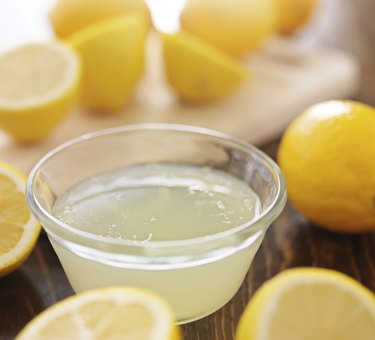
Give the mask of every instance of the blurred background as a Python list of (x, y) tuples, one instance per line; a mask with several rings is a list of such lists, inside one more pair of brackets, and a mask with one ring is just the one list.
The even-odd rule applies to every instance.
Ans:
[[(80, 53), (83, 60), (83, 83), (81, 95), (75, 106), (67, 111), (62, 119), (41, 138), (43, 143), (36, 145), (32, 157), (12, 137), (12, 132), (0, 132), (3, 157), (28, 172), (34, 162), (49, 149), (68, 139), (86, 132), (118, 125), (133, 123), (166, 122), (203, 126), (228, 133), (258, 145), (262, 145), (279, 137), (290, 121), (308, 106), (324, 100), (356, 97), (369, 103), (373, 101), (372, 70), (368, 68), (368, 54), (363, 53), (371, 43), (372, 28), (363, 31), (357, 24), (358, 17), (370, 12), (369, 4), (353, 6), (350, 1), (327, 0), (247, 0), (225, 1), (164, 0), (154, 1), (130, 0), (91, 1), (87, 0), (0, 0), (0, 51), (6, 52), (10, 49), (32, 41), (79, 41), (75, 47)], [(110, 19), (133, 11), (147, 21), (146, 34), (137, 39), (135, 32), (143, 28), (141, 22), (132, 23), (133, 27), (126, 28), (128, 18), (118, 27), (108, 29)], [(129, 84), (127, 67), (132, 70), (139, 68)], [(102, 52), (83, 54), (83, 49)], [(91, 28), (96, 32), (94, 36), (86, 33)], [(138, 48), (130, 44), (137, 40)], [(121, 52), (117, 46), (124, 46)]]

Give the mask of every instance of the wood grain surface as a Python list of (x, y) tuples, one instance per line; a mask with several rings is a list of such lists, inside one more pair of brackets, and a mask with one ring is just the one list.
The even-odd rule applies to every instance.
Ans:
[[(288, 203), (281, 216), (272, 224), (247, 276), (236, 296), (226, 306), (204, 319), (182, 326), (185, 340), (234, 340), (235, 329), (241, 313), (254, 292), (267, 280), (284, 269), (301, 266), (312, 266), (336, 269), (353, 277), (375, 292), (375, 232), (359, 235), (342, 235), (323, 231), (302, 217)], [(45, 235), (43, 234), (31, 256), (18, 270), (6, 277), (0, 279), (0, 339), (12, 339), (29, 320), (49, 306), (73, 293), (60, 265)], [(312, 24), (302, 33), (300, 38), (314, 45), (337, 48), (353, 54), (359, 59), (362, 69), (362, 77), (360, 90), (354, 98), (375, 106), (375, 25), (373, 19), (375, 4), (374, 0), (322, 0), (321, 8)], [(274, 140), (261, 148), (274, 159), (280, 140)]]

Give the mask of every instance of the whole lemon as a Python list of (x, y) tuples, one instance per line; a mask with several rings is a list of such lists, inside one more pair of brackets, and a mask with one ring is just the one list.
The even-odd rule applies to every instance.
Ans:
[(55, 34), (60, 38), (65, 38), (89, 25), (108, 18), (132, 11), (140, 13), (146, 17), (150, 24), (151, 22), (149, 9), (143, 0), (59, 0), (54, 6), (49, 14), (49, 17)]
[(278, 160), (281, 168), (286, 178), (289, 199), (293, 206), (313, 222), (325, 228), (335, 231), (352, 233), (375, 230), (375, 109), (362, 103), (351, 101), (329, 101), (317, 104), (309, 108), (295, 119), (286, 130), (282, 138), (278, 154)]
[(243, 55), (259, 47), (268, 36), (273, 33), (275, 28), (277, 11), (273, 0), (188, 0), (182, 11), (180, 19), (182, 28), (187, 31), (201, 38), (232, 55), (237, 56)]
[(281, 33), (288, 34), (293, 32), (304, 26), (308, 22), (312, 16), (317, 5), (317, 0), (274, 0), (275, 2), (278, 13), (277, 18), (277, 31)]

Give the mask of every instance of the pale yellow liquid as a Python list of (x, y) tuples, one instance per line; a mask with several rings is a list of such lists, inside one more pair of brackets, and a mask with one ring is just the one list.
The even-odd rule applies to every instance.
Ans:
[(91, 178), (76, 185), (58, 198), (54, 206), (53, 213), (59, 219), (77, 228), (93, 233), (108, 237), (146, 242), (144, 241), (176, 240), (200, 237), (219, 232), (238, 226), (252, 219), (260, 213), (260, 201), (256, 194), (242, 181), (221, 171), (207, 168), (169, 164), (151, 164), (149, 165), (122, 169)]
[[(208, 168), (173, 164), (152, 164), (121, 169), (96, 176), (77, 184), (58, 198), (53, 209), (54, 216), (74, 227), (107, 238), (121, 239), (144, 243), (155, 241), (178, 240), (202, 237), (227, 230), (247, 223), (260, 214), (261, 206), (259, 198), (245, 182), (221, 171)], [(211, 313), (229, 300), (240, 285), (263, 236), (254, 239), (254, 245), (219, 261), (191, 267), (160, 270), (138, 270), (113, 267), (78, 257), (52, 240), (53, 245), (66, 271), (74, 289), (79, 291), (95, 287), (117, 284), (139, 286), (155, 290), (166, 298), (174, 308), (180, 321), (192, 320)]]

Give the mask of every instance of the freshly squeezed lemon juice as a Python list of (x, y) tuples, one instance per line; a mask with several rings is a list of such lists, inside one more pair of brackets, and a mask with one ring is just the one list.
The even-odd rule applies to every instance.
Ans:
[(58, 198), (54, 205), (53, 214), (62, 221), (72, 226), (88, 232), (110, 238), (117, 238), (139, 242), (178, 240), (196, 238), (224, 231), (242, 224), (253, 219), (260, 211), (260, 200), (250, 187), (240, 180), (221, 171), (200, 167), (166, 164), (151, 164), (121, 169), (90, 178), (76, 185)]
[(185, 323), (209, 315), (224, 305), (236, 294), (269, 227), (283, 209), (286, 199), (285, 181), (276, 163), (255, 147), (225, 134), (198, 127), (164, 124), (140, 124), (121, 126), (84, 135), (60, 145), (42, 158), (31, 171), (26, 190), (27, 201), (33, 213), (44, 228), (74, 290), (78, 292), (98, 287), (122, 285), (140, 287), (152, 290), (165, 299), (174, 308), (177, 323)]
[[(211, 236), (248, 223), (261, 213), (261, 201), (247, 183), (221, 170), (215, 170), (209, 167), (166, 163), (153, 163), (114, 170), (89, 178), (76, 184), (57, 198), (53, 207), (53, 215), (70, 226), (95, 235), (107, 240), (116, 240), (117, 250), (122, 241), (145, 245), (161, 241), (202, 240)], [(195, 260), (193, 252), (191, 264), (145, 268), (113, 266), (83, 258), (69, 251), (51, 238), (52, 244), (61, 261), (74, 289), (78, 291), (100, 286), (121, 284), (145, 287), (155, 290), (168, 300), (174, 309), (180, 322), (189, 321), (209, 314), (229, 300), (241, 284), (249, 266), (263, 237), (263, 230), (254, 236), (250, 246), (235, 250), (228, 246), (223, 257), (219, 252), (211, 260), (203, 261)], [(228, 256), (228, 252), (234, 253)]]

